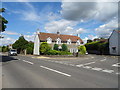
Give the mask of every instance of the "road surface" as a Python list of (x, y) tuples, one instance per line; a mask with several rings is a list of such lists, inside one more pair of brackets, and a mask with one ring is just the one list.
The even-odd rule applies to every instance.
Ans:
[(111, 56), (89, 55), (85, 57), (73, 58), (72, 57), (66, 58), (59, 57), (53, 58), (46, 58), (34, 56), (20, 56), (22, 55), (16, 56), (12, 56), (8, 57), (7, 55), (3, 55), (2, 58), (2, 88), (118, 88), (118, 74), (119, 76), (118, 69), (119, 65), (118, 62), (118, 58)]

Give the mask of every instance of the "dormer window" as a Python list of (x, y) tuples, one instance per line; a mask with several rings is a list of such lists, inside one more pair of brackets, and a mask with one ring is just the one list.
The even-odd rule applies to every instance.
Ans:
[(71, 40), (69, 38), (67, 41), (67, 44), (71, 44)]
[(61, 44), (61, 39), (59, 38), (57, 38), (56, 44)]
[(51, 37), (47, 38), (47, 43), (50, 44), (52, 43), (52, 39), (50, 38)]
[(80, 45), (80, 40), (77, 40), (76, 45)]

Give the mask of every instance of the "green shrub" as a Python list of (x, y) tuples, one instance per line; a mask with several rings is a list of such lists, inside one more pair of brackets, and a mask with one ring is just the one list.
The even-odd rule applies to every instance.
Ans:
[(2, 52), (8, 52), (9, 50), (8, 46), (2, 46)]
[(62, 51), (68, 51), (67, 45), (66, 44), (62, 44)]
[(35, 43), (29, 42), (27, 45), (26, 51), (27, 49), (27, 54), (33, 54), (34, 44)]
[(83, 46), (79, 46), (78, 49), (79, 53), (83, 55), (86, 54), (86, 47), (82, 45)]
[(49, 50), (51, 50), (51, 49), (50, 45), (46, 42), (42, 42), (44, 43), (41, 43), (40, 48), (40, 53), (46, 55)]
[(72, 55), (72, 53), (65, 51), (61, 51), (60, 50), (59, 55)]
[(60, 51), (54, 50), (49, 50), (47, 53), (47, 55), (59, 55)]
[(54, 45), (53, 49), (56, 50), (58, 50), (58, 46), (59, 48), (58, 44), (54, 44)]

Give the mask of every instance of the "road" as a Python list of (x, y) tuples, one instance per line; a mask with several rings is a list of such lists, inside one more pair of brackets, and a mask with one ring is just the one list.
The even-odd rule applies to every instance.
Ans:
[(2, 58), (2, 87), (5, 88), (118, 88), (118, 74), (119, 76), (118, 70), (117, 70), (119, 66), (118, 63), (118, 58), (109, 56), (91, 55), (85, 56), (87, 57), (71, 58), (73, 57), (65, 58), (60, 57), (52, 58), (54, 57), (48, 58), (46, 58), (34, 56), (24, 56), (18, 55), (20, 56), (13, 56), (9, 57), (5, 55), (3, 55)]

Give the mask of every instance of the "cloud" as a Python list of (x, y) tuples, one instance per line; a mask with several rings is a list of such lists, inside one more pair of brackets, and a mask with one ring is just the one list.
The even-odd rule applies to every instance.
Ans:
[[(118, 10), (118, 6), (117, 4), (119, 3), (115, 2), (109, 2), (109, 0), (106, 0), (106, 2), (98, 2), (98, 0), (93, 0), (97, 2), (62, 2), (61, 8), (62, 7), (61, 13), (64, 18), (68, 20), (79, 21), (84, 20), (86, 21), (92, 19), (96, 20), (103, 21), (103, 22), (108, 21), (115, 17), (117, 17)], [(65, 1), (67, 1), (65, 0), (63, 0)], [(67, 0), (68, 1), (70, 0)]]
[(5, 31), (3, 32), (2, 33), (2, 34), (13, 35), (19, 35), (19, 33), (9, 31)]
[(12, 38), (8, 37), (3, 37), (5, 38), (0, 39), (0, 43), (1, 41), (0, 46), (5, 45), (13, 44), (16, 40)]
[(108, 38), (112, 32), (113, 30), (118, 28), (118, 21), (119, 20), (115, 19), (113, 20), (112, 20), (107, 23), (102, 25), (95, 29), (95, 31), (98, 37)]
[(83, 33), (85, 33), (85, 29), (81, 28), (80, 28), (76, 30), (75, 31), (74, 26), (76, 26), (78, 22), (65, 20), (66, 19), (60, 19), (62, 20), (48, 22), (45, 26), (45, 30), (49, 33), (57, 33), (55, 32), (60, 31), (61, 34), (66, 34), (70, 35), (68, 34), (73, 35)]

